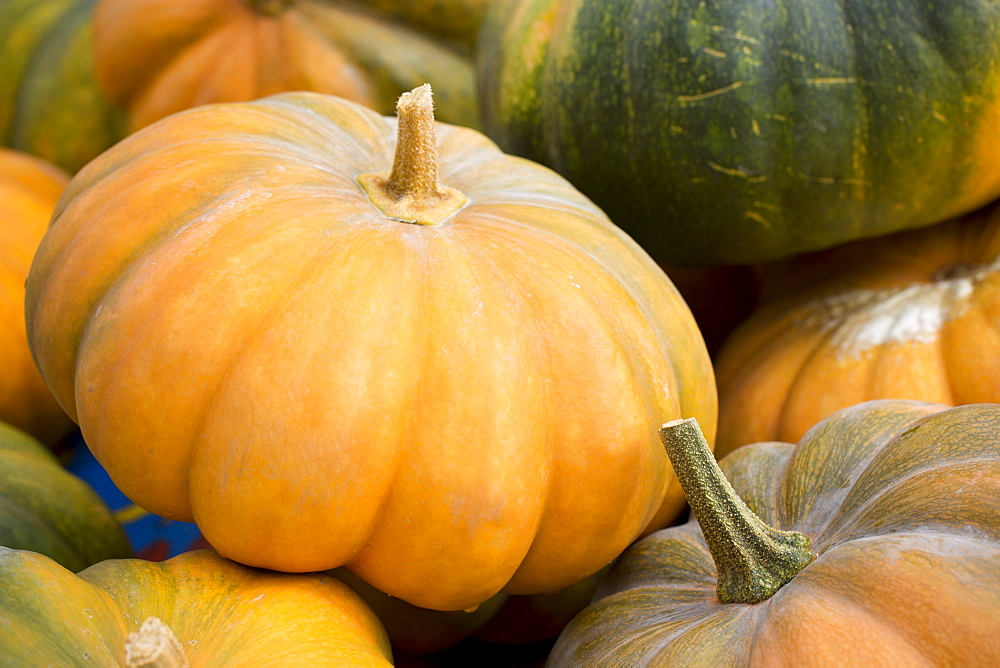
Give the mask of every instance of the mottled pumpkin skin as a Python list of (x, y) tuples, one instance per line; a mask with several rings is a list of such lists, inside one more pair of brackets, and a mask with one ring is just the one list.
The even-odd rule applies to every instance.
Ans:
[(132, 550), (125, 532), (105, 503), (87, 483), (66, 470), (48, 448), (22, 431), (0, 421), (0, 546), (43, 553), (74, 573), (102, 560), (132, 556)]
[(122, 136), (125, 130), (123, 115), (102, 93), (95, 77), (93, 61), (93, 16), (96, 0), (4, 0), (0, 5), (0, 144), (40, 156), (72, 173)]
[(42, 238), (62, 190), (69, 178), (62, 170), (43, 160), (19, 151), (0, 148), (0, 324), (0, 420), (27, 432), (49, 445), (53, 445), (72, 430), (73, 424), (54, 397), (38, 372), (27, 341), (24, 316), (25, 282), (33, 257)]
[(127, 110), (130, 130), (138, 129), (167, 115), (200, 104), (249, 100), (284, 91), (308, 90), (345, 97), (385, 113), (392, 113), (398, 95), (426, 82), (434, 86), (438, 120), (473, 127), (477, 125), (472, 64), (467, 54), (397, 18), (357, 2), (316, 0), (198, 0), (179, 3), (174, 0), (100, 0), (95, 15), (95, 63), (98, 79), (110, 99)]
[(716, 453), (721, 456), (744, 444), (765, 440), (797, 441), (814, 424), (838, 409), (871, 399), (907, 398), (953, 405), (1000, 401), (1000, 209), (993, 206), (961, 219), (924, 229), (856, 243), (761, 268), (762, 302), (758, 309), (728, 337), (715, 359), (721, 411)]
[(124, 640), (150, 616), (157, 616), (172, 629), (191, 666), (391, 666), (392, 656), (385, 633), (375, 615), (346, 584), (327, 574), (282, 574), (247, 568), (222, 558), (210, 550), (184, 553), (162, 563), (133, 559), (105, 560), (75, 575), (41, 554), (0, 548), (0, 654), (0, 665), (125, 665)]
[(805, 3), (720, 0), (516, 0), (497, 4), (485, 20), (478, 49), (481, 114), (484, 130), (506, 151), (535, 159), (560, 171), (661, 262), (678, 265), (747, 264), (829, 247), (844, 242), (927, 225), (978, 208), (1000, 192), (1000, 3), (975, 0), (872, 2), (868, 0), (821, 0)]
[(301, 92), (254, 102), (203, 107), (176, 114), (126, 139), (88, 165), (68, 186), (29, 274), (26, 304), (29, 337), (43, 375), (119, 488), (139, 505), (164, 517), (197, 522), (213, 547), (239, 562), (282, 570), (313, 571), (345, 566), (378, 589), (420, 607), (448, 610), (472, 608), (502, 590), (520, 595), (553, 591), (596, 573), (643, 532), (667, 525), (683, 507), (683, 497), (655, 429), (672, 416), (696, 415), (712, 440), (717, 408), (713, 373), (705, 344), (685, 303), (655, 262), (566, 181), (545, 167), (501, 153), (483, 134), (439, 123), (440, 182), (464, 193), (468, 203), (440, 225), (405, 224), (378, 211), (358, 183), (358, 175), (389, 171), (395, 147), (395, 122), (347, 100)]
[(853, 665), (997, 665), (1000, 660), (1000, 461), (1000, 404), (982, 404), (951, 408), (922, 402), (879, 400), (844, 409), (816, 426), (796, 445), (772, 442), (743, 447), (720, 461), (724, 473), (750, 508), (773, 527), (807, 533), (817, 557), (772, 597), (759, 604), (722, 604), (716, 598), (716, 568), (696, 521), (651, 534), (628, 549), (603, 581), (592, 604), (563, 631), (548, 662), (552, 666), (724, 665), (836, 666)]

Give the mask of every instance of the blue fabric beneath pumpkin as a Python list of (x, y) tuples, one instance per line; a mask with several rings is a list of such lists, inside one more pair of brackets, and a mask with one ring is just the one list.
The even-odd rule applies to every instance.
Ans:
[(87, 482), (104, 500), (124, 527), (138, 557), (154, 561), (161, 561), (186, 551), (208, 547), (196, 525), (190, 523), (174, 521), (152, 514), (138, 507), (117, 488), (106, 471), (90, 452), (78, 431), (65, 442), (66, 449), (60, 454), (67, 469)]

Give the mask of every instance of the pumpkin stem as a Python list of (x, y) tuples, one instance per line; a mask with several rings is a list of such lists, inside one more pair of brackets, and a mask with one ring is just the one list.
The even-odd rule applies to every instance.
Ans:
[(428, 83), (400, 96), (397, 103), (398, 133), (393, 165), (390, 174), (362, 174), (357, 179), (375, 206), (392, 219), (404, 222), (428, 225), (440, 224), (467, 203), (466, 197), (456, 189), (442, 185), (438, 179), (438, 159), (431, 87)]
[(768, 525), (749, 509), (732, 487), (719, 467), (696, 419), (667, 421), (658, 432), (693, 513), (699, 523), (718, 571), (717, 596), (722, 603), (757, 603), (767, 599), (813, 560), (809, 538), (801, 533), (778, 530)]
[(129, 634), (125, 643), (126, 667), (131, 668), (184, 668), (187, 664), (181, 644), (167, 624), (157, 617), (149, 617), (143, 622), (138, 631)]

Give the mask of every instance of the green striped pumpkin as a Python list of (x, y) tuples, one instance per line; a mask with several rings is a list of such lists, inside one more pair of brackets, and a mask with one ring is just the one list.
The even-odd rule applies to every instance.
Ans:
[(42, 157), (72, 173), (121, 137), (124, 131), (122, 114), (114, 108), (101, 92), (95, 77), (92, 38), (92, 19), (96, 0), (0, 0), (0, 144)]
[(101, 498), (82, 480), (65, 469), (52, 452), (27, 434), (5, 423), (0, 422), (0, 546), (42, 553), (74, 573), (105, 559), (130, 557), (132, 550), (125, 532)]
[(553, 167), (591, 198), (662, 263), (676, 265), (747, 264), (938, 222), (978, 207), (1000, 194), (1000, 1), (971, 0), (836, 0), (796, 2), (766, 0), (516, 0), (499, 4), (487, 15), (479, 43), (479, 95), (483, 128), (505, 151), (530, 157)]

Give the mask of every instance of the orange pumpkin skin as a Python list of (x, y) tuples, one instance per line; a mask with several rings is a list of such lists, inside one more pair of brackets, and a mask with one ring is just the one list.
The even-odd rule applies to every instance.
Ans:
[(162, 563), (135, 559), (107, 560), (74, 574), (38, 553), (0, 548), (0, 571), (5, 585), (0, 592), (0, 662), (4, 665), (77, 665), (91, 661), (99, 665), (125, 665), (125, 639), (149, 617), (158, 617), (172, 630), (190, 666), (298, 665), (307, 666), (392, 666), (392, 655), (385, 633), (377, 617), (347, 585), (332, 576), (321, 574), (284, 574), (251, 569), (222, 558), (210, 550), (183, 553)]
[(72, 422), (52, 395), (36, 368), (27, 340), (24, 315), (25, 283), (34, 254), (45, 232), (59, 196), (69, 177), (60, 169), (43, 160), (15, 150), (0, 148), (0, 271), (0, 365), (0, 420), (31, 434), (44, 443), (51, 445), (67, 435), (73, 427)]
[(952, 405), (1000, 401), (1000, 209), (993, 207), (951, 222), (882, 239), (862, 241), (763, 268), (761, 306), (727, 338), (715, 359), (721, 413), (715, 453), (720, 457), (744, 444), (766, 440), (797, 441), (811, 426), (834, 411), (869, 399), (906, 398)]
[(768, 599), (756, 604), (721, 604), (716, 593), (716, 567), (697, 521), (658, 531), (632, 545), (612, 567), (589, 606), (569, 624), (554, 647), (548, 665), (722, 665), (726, 666), (997, 665), (1000, 659), (1000, 497), (1000, 404), (980, 404), (954, 408), (914, 401), (878, 400), (843, 409), (814, 427), (797, 445), (774, 442), (748, 445), (723, 458), (719, 464), (735, 490), (758, 516), (773, 527), (807, 534), (816, 558)]
[(92, 162), (70, 182), (29, 275), (27, 305), (30, 338), (44, 376), (116, 483), (136, 504), (168, 518), (197, 522), (213, 548), (243, 563), (293, 572), (345, 567), (380, 590), (423, 608), (451, 610), (471, 608), (502, 590), (519, 595), (552, 591), (589, 577), (641, 534), (667, 524), (683, 507), (683, 497), (654, 429), (668, 416), (697, 415), (712, 438), (717, 406), (710, 359), (688, 308), (659, 267), (591, 203), (552, 171), (503, 153), (477, 131), (438, 124), (441, 182), (464, 193), (468, 203), (440, 225), (415, 225), (392, 219), (377, 210), (358, 183), (358, 175), (387, 171), (395, 148), (395, 122), (347, 100), (300, 93), (184, 111), (128, 138)]
[(126, 110), (131, 132), (174, 112), (207, 103), (245, 101), (280, 92), (302, 90), (342, 96), (390, 114), (399, 94), (427, 81), (435, 87), (439, 120), (474, 127), (479, 123), (474, 100), (472, 65), (468, 55), (417, 29), (363, 3), (341, 0), (217, 0), (100, 0), (94, 15), (95, 70), (102, 89), (111, 100)]

